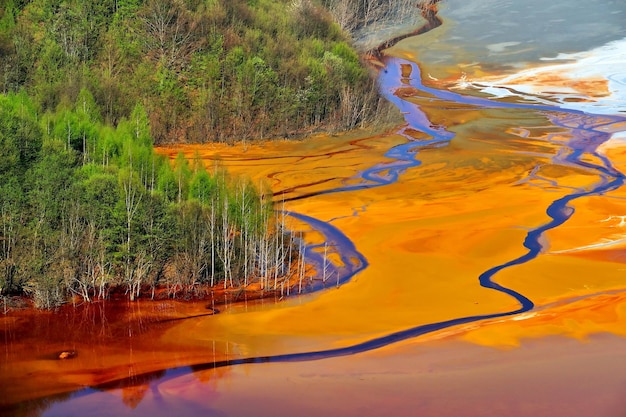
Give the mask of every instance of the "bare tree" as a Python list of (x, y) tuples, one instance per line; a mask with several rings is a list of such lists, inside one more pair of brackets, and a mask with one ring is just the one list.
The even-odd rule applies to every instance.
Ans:
[(130, 155), (130, 166), (127, 172), (123, 174), (122, 181), (124, 196), (126, 224), (126, 245), (125, 280), (128, 286), (130, 293), (130, 299), (134, 301), (135, 295), (139, 295), (139, 287), (136, 280), (141, 279), (137, 274), (142, 274), (142, 271), (135, 271), (134, 268), (143, 268), (143, 261), (139, 267), (138, 258), (133, 263), (132, 248), (132, 233), (133, 221), (141, 202), (142, 196), (140, 185), (136, 179), (132, 167), (132, 155)]
[(140, 14), (145, 34), (143, 38), (148, 55), (156, 61), (160, 62), (167, 68), (171, 70), (178, 70), (190, 59), (191, 55), (204, 44), (203, 25), (187, 9), (183, 1), (179, 0), (149, 0)]

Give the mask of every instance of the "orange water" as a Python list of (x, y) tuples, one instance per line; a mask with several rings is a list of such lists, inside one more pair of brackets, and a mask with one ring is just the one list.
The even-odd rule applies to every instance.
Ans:
[[(335, 136), (320, 135), (300, 141), (274, 141), (232, 146), (220, 144), (184, 145), (157, 150), (173, 159), (180, 151), (190, 158), (199, 156), (209, 169), (217, 163), (236, 175), (245, 175), (273, 190), (277, 206), (331, 223), (351, 239), (370, 265), (345, 285), (309, 295), (226, 306), (219, 315), (208, 316), (205, 304), (170, 302), (102, 303), (46, 313), (12, 311), (1, 316), (0, 411), (12, 415), (131, 414), (156, 415), (354, 415), (521, 416), (534, 415), (619, 416), (626, 411), (623, 399), (626, 343), (626, 209), (624, 188), (572, 200), (574, 215), (562, 225), (543, 234), (543, 252), (533, 261), (501, 270), (493, 279), (533, 300), (535, 307), (531, 312), (455, 326), (366, 353), (311, 362), (243, 365), (207, 370), (207, 364), (223, 360), (325, 350), (352, 345), (415, 326), (463, 317), (512, 311), (519, 307), (515, 298), (479, 286), (477, 278), (482, 272), (523, 255), (526, 232), (550, 221), (545, 209), (554, 201), (577, 190), (590, 190), (602, 180), (597, 170), (557, 162), (572, 133), (542, 112), (519, 108), (486, 109), (463, 103), (441, 102), (406, 85), (397, 93), (420, 108), (434, 126), (445, 126), (455, 137), (443, 147), (422, 147), (416, 157), (422, 163), (401, 173), (398, 181), (386, 186), (333, 193), (327, 191), (360, 183), (359, 173), (375, 165), (394, 162), (384, 154), (398, 144), (429, 139), (426, 134), (399, 126), (379, 135), (365, 131)], [(423, 68), (425, 82), (432, 87), (453, 89), (459, 82), (459, 68), (433, 62)], [(587, 97), (605, 97), (609, 85), (595, 76), (574, 84)], [(617, 170), (626, 171), (626, 147), (612, 141), (601, 149)], [(467, 73), (479, 81), (493, 81), (504, 68), (468, 64)], [(388, 54), (419, 62), (419, 55), (411, 45), (390, 50)], [(435, 34), (428, 33), (422, 40), (431, 54), (437, 50)], [(57, 360), (60, 351), (77, 351), (74, 359)], [(610, 132), (624, 131), (624, 123), (609, 123)], [(597, 165), (600, 157), (589, 154), (584, 161)], [(539, 83), (556, 83), (552, 73)]]
[[(108, 387), (131, 410), (157, 402), (147, 384), (165, 369), (232, 358), (310, 351), (345, 346), (412, 326), (466, 316), (516, 309), (515, 299), (477, 285), (478, 274), (525, 252), (521, 244), (528, 229), (546, 222), (545, 206), (569, 190), (561, 187), (543, 187), (539, 182), (557, 178), (560, 185), (584, 188), (598, 179), (581, 169), (545, 165), (541, 179), (527, 179), (529, 170), (555, 153), (557, 146), (539, 139), (554, 129), (533, 113), (518, 112), (512, 122), (508, 112), (483, 110), (479, 112), (458, 112), (457, 137), (447, 147), (419, 151), (422, 166), (407, 171), (396, 184), (372, 189), (316, 196), (285, 203), (285, 208), (331, 222), (345, 233), (369, 261), (369, 267), (341, 287), (276, 303), (269, 301), (225, 308), (222, 314), (181, 320), (169, 319), (206, 314), (206, 305), (140, 302), (126, 306), (92, 305), (77, 313), (11, 313), (0, 317), (5, 342), (0, 374), (4, 401), (13, 402), (61, 393), (99, 384), (152, 371), (160, 373), (140, 377), (127, 388)], [(538, 307), (534, 312), (455, 327), (407, 342), (352, 360), (327, 362), (320, 375), (309, 365), (247, 365), (234, 371), (228, 368), (178, 378), (161, 386), (172, 398), (208, 401), (206, 389), (219, 381), (217, 392), (227, 391), (229, 397), (241, 395), (252, 380), (274, 383), (290, 392), (295, 388), (282, 386), (294, 371), (307, 390), (325, 381), (324, 373), (330, 373), (331, 387), (351, 375), (350, 366), (375, 367), (376, 360), (389, 366), (394, 377), (366, 387), (390, 391), (403, 380), (401, 362), (407, 360), (418, 368), (430, 366), (418, 358), (424, 348), (432, 356), (437, 350), (485, 355), (490, 351), (462, 348), (458, 340), (493, 347), (517, 346), (534, 339), (557, 335), (584, 340), (598, 334), (626, 335), (622, 243), (595, 249), (594, 243), (620, 238), (623, 191), (617, 190), (610, 197), (589, 197), (575, 201), (576, 214), (564, 226), (546, 234), (547, 252), (530, 263), (503, 270), (495, 279), (532, 299)], [(372, 137), (366, 133), (333, 137), (320, 136), (300, 142), (270, 142), (245, 146), (193, 145), (158, 150), (173, 157), (180, 151), (191, 157), (197, 154), (211, 167), (217, 158), (229, 171), (266, 182), (279, 196), (294, 197), (350, 183), (357, 172), (382, 161), (387, 148), (407, 140), (392, 132)], [(357, 401), (355, 380), (350, 378), (346, 407)], [(68, 348), (79, 352), (75, 359), (60, 361), (54, 356)], [(520, 124), (533, 131), (532, 139), (514, 135)], [(620, 147), (607, 150), (619, 163), (625, 156)], [(545, 349), (557, 358), (562, 354), (559, 343)], [(414, 367), (406, 377), (408, 383), (421, 378)], [(591, 358), (599, 361), (604, 352), (599, 346)], [(266, 367), (272, 371), (264, 377), (256, 375)], [(264, 406), (272, 410), (279, 396)], [(606, 350), (618, 343), (612, 338)], [(432, 119), (445, 116), (434, 111)], [(237, 388), (229, 389), (231, 377)], [(297, 372), (312, 372), (310, 378)]]

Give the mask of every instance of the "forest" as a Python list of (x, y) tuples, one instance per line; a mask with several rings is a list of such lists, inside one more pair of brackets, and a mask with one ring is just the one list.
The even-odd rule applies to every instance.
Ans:
[(87, 301), (109, 297), (113, 290), (132, 300), (166, 289), (166, 297), (203, 288), (241, 288), (254, 281), (261, 290), (283, 290), (295, 273), (292, 264), (305, 268), (298, 249), (301, 242), (286, 228), (285, 215), (274, 209), (268, 190), (243, 178), (231, 178), (218, 164), (207, 169), (199, 160), (189, 161), (180, 156), (172, 163), (157, 155), (152, 146), (167, 143), (219, 141), (231, 142), (282, 137), (299, 137), (310, 132), (346, 130), (371, 122), (385, 106), (377, 93), (375, 81), (350, 43), (349, 34), (336, 21), (339, 2), (318, 3), (311, 0), (104, 0), (90, 3), (80, 0), (5, 0), (0, 8), (0, 220), (0, 298), (27, 294), (39, 308), (53, 308), (73, 298)]
[(178, 142), (234, 141), (301, 136), (317, 130), (346, 130), (374, 121), (380, 106), (384, 106), (378, 95), (375, 83), (350, 43), (349, 37), (334, 20), (327, 8), (311, 0), (106, 0), (94, 2), (78, 0), (6, 0), (0, 12), (0, 88), (3, 93), (25, 89), (39, 110), (44, 113), (75, 103), (81, 90), (89, 90), (100, 110), (103, 123), (114, 125), (129, 117), (138, 101), (144, 106), (149, 118), (151, 134), (155, 144)]
[(74, 295), (85, 301), (108, 297), (113, 290), (122, 291), (131, 301), (140, 296), (154, 296), (156, 289), (165, 289), (168, 297), (183, 291), (195, 291), (201, 286), (243, 287), (254, 280), (264, 289), (277, 289), (291, 274), (291, 259), (297, 257), (294, 240), (285, 227), (284, 215), (273, 211), (271, 200), (260, 187), (240, 178), (231, 178), (218, 165), (208, 170), (198, 160), (190, 162), (181, 155), (172, 163), (154, 152), (151, 142), (147, 112), (141, 105), (135, 106), (129, 119), (121, 119), (116, 128), (102, 123), (93, 98), (86, 89), (81, 91), (74, 106), (53, 114), (39, 115), (27, 95), (11, 93), (0, 97), (0, 191), (1, 195), (0, 230), (0, 290), (2, 295), (23, 294), (30, 295), (37, 307), (50, 308), (62, 304)]

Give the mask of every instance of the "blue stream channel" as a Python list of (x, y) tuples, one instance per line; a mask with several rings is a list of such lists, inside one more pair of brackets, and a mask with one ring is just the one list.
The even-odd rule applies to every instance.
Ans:
[[(535, 306), (530, 299), (514, 290), (503, 286), (493, 281), (494, 275), (504, 269), (531, 261), (539, 255), (543, 248), (540, 241), (544, 232), (562, 225), (573, 215), (574, 209), (568, 204), (579, 197), (603, 194), (620, 188), (624, 183), (624, 175), (611, 166), (610, 161), (596, 153), (595, 149), (609, 138), (610, 134), (597, 130), (605, 123), (583, 126), (573, 129), (575, 136), (567, 146), (575, 146), (565, 159), (569, 163), (598, 172), (601, 178), (599, 184), (588, 190), (581, 190), (557, 199), (549, 205), (546, 211), (550, 221), (528, 232), (522, 245), (528, 250), (524, 255), (492, 268), (482, 273), (478, 279), (481, 286), (507, 294), (519, 302), (520, 307), (512, 311), (462, 317), (413, 327), (342, 348), (295, 353), (234, 359), (194, 365), (193, 370), (207, 369), (248, 363), (293, 362), (316, 360), (356, 354), (376, 349), (398, 342), (450, 327), (482, 320), (515, 315), (532, 310)], [(419, 166), (421, 161), (415, 159), (420, 148), (436, 145), (445, 146), (455, 135), (444, 128), (432, 126), (427, 117), (416, 105), (397, 97), (394, 93), (399, 84), (405, 84), (443, 100), (475, 105), (482, 108), (496, 108), (529, 109), (553, 113), (566, 113), (589, 121), (589, 116), (582, 112), (541, 105), (500, 102), (429, 88), (422, 85), (418, 66), (414, 63), (396, 58), (389, 58), (379, 80), (383, 94), (401, 110), (409, 127), (429, 134), (433, 139), (416, 142), (409, 138), (409, 142), (391, 148), (384, 156), (398, 160), (388, 164), (378, 164), (362, 172), (360, 176), (364, 181), (360, 184), (350, 185), (320, 192), (315, 195), (377, 187), (394, 183), (406, 169)], [(366, 259), (357, 252), (353, 243), (337, 229), (328, 223), (297, 213), (288, 214), (307, 223), (330, 239), (343, 255), (341, 260), (353, 259), (347, 266), (344, 281), (348, 279), (368, 265)], [(585, 153), (595, 155), (605, 165), (598, 165), (580, 161)], [(403, 77), (401, 73), (401, 65), (411, 65), (411, 78)], [(620, 117), (602, 116), (602, 120), (620, 121), (625, 119)], [(554, 118), (553, 122), (558, 125), (558, 120)]]
[[(150, 378), (152, 374), (158, 383), (192, 372), (242, 364), (310, 361), (356, 354), (373, 350), (395, 343), (451, 327), (487, 319), (501, 318), (527, 312), (534, 308), (533, 302), (523, 294), (494, 282), (493, 276), (504, 269), (531, 261), (542, 252), (541, 238), (544, 232), (562, 225), (572, 216), (574, 210), (570, 203), (581, 197), (600, 195), (620, 188), (624, 183), (624, 175), (613, 167), (609, 160), (596, 152), (597, 147), (611, 136), (599, 129), (605, 124), (620, 121), (626, 118), (615, 116), (593, 116), (574, 110), (566, 110), (541, 104), (513, 103), (489, 100), (426, 87), (421, 82), (419, 68), (415, 63), (397, 58), (386, 58), (386, 68), (381, 70), (380, 83), (382, 93), (402, 111), (408, 128), (416, 129), (430, 135), (432, 139), (416, 141), (406, 134), (408, 142), (392, 148), (384, 155), (397, 161), (386, 164), (378, 164), (360, 173), (361, 183), (336, 188), (319, 192), (314, 195), (350, 191), (393, 184), (407, 169), (419, 166), (421, 162), (415, 158), (421, 148), (446, 145), (454, 137), (453, 133), (441, 127), (433, 127), (424, 112), (415, 104), (405, 101), (394, 94), (399, 86), (410, 87), (433, 96), (433, 100), (468, 104), (481, 108), (496, 108), (529, 109), (542, 112), (557, 125), (571, 129), (573, 137), (565, 146), (568, 152), (562, 163), (577, 166), (596, 173), (600, 177), (599, 183), (587, 190), (579, 190), (553, 201), (545, 210), (551, 220), (527, 233), (523, 245), (528, 250), (523, 255), (485, 271), (478, 278), (480, 286), (512, 296), (519, 304), (519, 308), (510, 311), (468, 316), (416, 326), (341, 348), (214, 361), (137, 376), (131, 379), (116, 381), (77, 392), (73, 396), (87, 395), (97, 390), (133, 384), (133, 380)], [(311, 228), (324, 235), (326, 243), (306, 246), (305, 253), (307, 260), (318, 268), (324, 260), (319, 248), (327, 245), (341, 256), (343, 267), (334, 266), (333, 273), (339, 274), (331, 282), (344, 283), (368, 266), (367, 261), (357, 250), (353, 242), (338, 229), (329, 223), (299, 213), (285, 212), (290, 216), (308, 224)], [(580, 160), (585, 154), (595, 156), (602, 166)], [(410, 77), (406, 77), (407, 66), (411, 66)], [(308, 291), (320, 288), (309, 286)], [(565, 122), (561, 122), (563, 115), (567, 115)], [(403, 77), (401, 67), (405, 69)]]

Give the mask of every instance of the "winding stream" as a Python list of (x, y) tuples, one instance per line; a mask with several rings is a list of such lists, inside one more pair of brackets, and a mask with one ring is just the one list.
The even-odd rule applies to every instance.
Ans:
[[(167, 311), (171, 321), (154, 321), (166, 306), (137, 307), (117, 318), (85, 309), (87, 332), (101, 332), (84, 342), (85, 332), (60, 336), (49, 321), (34, 337), (5, 320), (5, 356), (0, 377), (28, 377), (32, 384), (5, 385), (6, 392), (24, 400), (5, 408), (10, 415), (129, 415), (360, 415), (414, 415), (417, 409), (429, 416), (552, 415), (557, 403), (564, 415), (589, 415), (590, 410), (611, 417), (626, 410), (626, 405), (615, 398), (623, 387), (618, 378), (625, 364), (626, 302), (624, 273), (626, 193), (623, 189), (626, 152), (620, 140), (626, 131), (625, 72), (626, 8), (618, 1), (576, 1), (577, 13), (562, 11), (562, 21), (555, 18), (544, 38), (557, 41), (540, 43), (519, 25), (555, 17), (532, 1), (522, 5), (503, 0), (475, 1), (443, 0), (438, 24), (383, 51), (379, 76), (381, 92), (403, 113), (405, 124), (392, 132), (375, 136), (315, 138), (299, 143), (270, 143), (245, 149), (192, 146), (180, 148), (189, 156), (199, 151), (209, 164), (218, 157), (230, 171), (267, 179), (286, 212), (302, 229), (307, 260), (325, 275), (307, 283), (307, 290), (321, 292), (287, 299), (277, 304), (260, 302), (231, 306), (221, 315), (207, 316), (205, 306), (179, 306)], [(584, 11), (590, 22), (605, 22), (572, 52), (562, 45), (573, 43), (562, 31)], [(47, 352), (69, 345), (82, 353), (72, 362), (51, 361)], [(17, 358), (32, 338), (49, 338), (49, 347), (38, 347), (31, 357)], [(593, 338), (586, 347), (554, 337)], [(494, 24), (484, 12), (500, 12), (501, 25)], [(495, 350), (491, 346), (521, 346), (515, 352)], [(486, 389), (473, 388), (479, 378)], [(487, 21), (494, 29), (482, 33)], [(574, 379), (585, 395), (573, 388)], [(600, 378), (606, 388), (593, 385)], [(51, 374), (59, 380), (45, 383)], [(30, 394), (34, 385), (42, 393)]]

